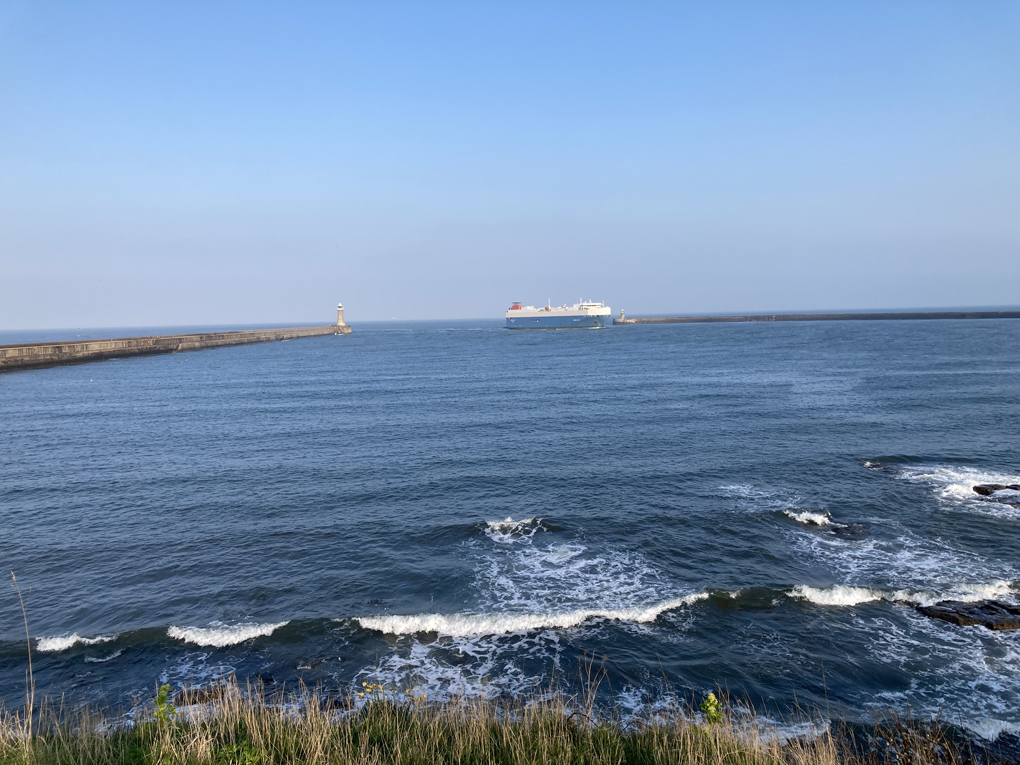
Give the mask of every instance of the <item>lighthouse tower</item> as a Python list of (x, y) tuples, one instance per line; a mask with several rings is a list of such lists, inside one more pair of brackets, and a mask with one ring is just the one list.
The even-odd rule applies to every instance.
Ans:
[(351, 328), (345, 323), (344, 314), (344, 309), (342, 303), (338, 303), (337, 314), (336, 335), (351, 334)]

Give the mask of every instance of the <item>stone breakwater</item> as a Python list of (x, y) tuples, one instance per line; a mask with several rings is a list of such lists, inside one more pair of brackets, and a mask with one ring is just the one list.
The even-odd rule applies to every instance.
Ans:
[(862, 313), (831, 313), (711, 316), (692, 316), (617, 318), (613, 320), (613, 325), (685, 323), (750, 322), (807, 321), (846, 321), (968, 319), (1020, 319), (1020, 311), (940, 311), (936, 312), (884, 312)]
[(109, 359), (187, 351), (303, 338), (326, 335), (350, 334), (351, 329), (347, 324), (334, 325), (173, 335), (10, 345), (0, 346), (0, 372), (84, 363)]

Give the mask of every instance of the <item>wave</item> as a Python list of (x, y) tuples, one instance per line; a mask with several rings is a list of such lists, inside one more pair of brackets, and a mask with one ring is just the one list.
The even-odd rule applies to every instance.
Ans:
[(992, 718), (985, 718), (976, 720), (962, 720), (961, 725), (987, 741), (996, 741), (1000, 735), (1004, 734), (1016, 736), (1020, 734), (1020, 724), (1013, 722), (1005, 721)]
[[(483, 533), (462, 543), (465, 557), (474, 562), (472, 605), (460, 613), (366, 616), (350, 619), (352, 626), (402, 638), (391, 643), (391, 649), (356, 678), (412, 690), (415, 694), (428, 693), (430, 699), (489, 697), (502, 694), (517, 696), (535, 691), (552, 673), (559, 674), (564, 629), (582, 629), (587, 635), (610, 626), (630, 632), (650, 629), (654, 619), (672, 620), (682, 612), (662, 612), (709, 597), (704, 593), (662, 602), (665, 594), (690, 593), (691, 588), (670, 579), (639, 552), (607, 547), (592, 548), (578, 539), (537, 532), (560, 529), (538, 518), (521, 521), (512, 518), (478, 526)], [(660, 636), (670, 640), (671, 630), (655, 629)]]
[(998, 491), (987, 497), (975, 493), (974, 487), (982, 484), (1015, 485), (1020, 484), (1020, 475), (962, 466), (936, 465), (934, 466), (911, 466), (900, 469), (898, 477), (904, 480), (925, 483), (935, 488), (938, 497), (944, 501), (968, 505), (993, 515), (1020, 518), (1020, 511), (1010, 503), (1014, 501), (1020, 501), (1020, 492), (1008, 490)]
[(1016, 592), (1012, 582), (1002, 580), (988, 584), (963, 584), (957, 585), (945, 591), (939, 595), (930, 595), (917, 601), (918, 605), (930, 605), (941, 600), (951, 600), (967, 602), (973, 602), (990, 599), (998, 599), (1014, 597)]
[(503, 544), (509, 544), (522, 539), (531, 539), (539, 530), (551, 530), (538, 516), (522, 520), (514, 520), (511, 516), (501, 521), (487, 521), (484, 532), (491, 540)]
[(215, 647), (224, 647), (241, 643), (256, 638), (270, 635), (277, 629), (286, 625), (288, 621), (276, 623), (243, 623), (230, 626), (220, 622), (214, 622), (207, 628), (171, 626), (167, 631), (169, 637), (202, 646)]
[(765, 508), (780, 510), (794, 510), (804, 500), (799, 495), (785, 490), (771, 490), (763, 489), (747, 484), (731, 484), (718, 487), (724, 496), (736, 501), (737, 505), (744, 509), (755, 511)]
[(63, 636), (44, 638), (38, 638), (36, 649), (41, 652), (57, 652), (66, 650), (78, 644), (85, 645), (94, 645), (108, 642), (116, 639), (117, 636), (99, 636), (91, 638), (82, 637), (75, 633), (68, 636)]
[(85, 662), (90, 663), (105, 663), (117, 658), (123, 654), (123, 649), (118, 649), (111, 655), (104, 657), (85, 657)]
[[(827, 578), (834, 583), (877, 588), (885, 592), (908, 592), (913, 600), (930, 599), (975, 598), (971, 591), (991, 583), (1020, 581), (1020, 568), (1001, 559), (987, 558), (979, 553), (961, 549), (950, 542), (934, 536), (920, 536), (907, 527), (893, 538), (848, 539), (838, 528), (835, 534), (800, 534), (790, 542), (798, 553), (812, 559), (829, 571)], [(992, 596), (1003, 594), (1002, 588), (995, 585)]]
[(835, 524), (827, 513), (814, 512), (810, 511), (795, 512), (790, 510), (783, 510), (784, 514), (796, 521), (803, 524), (824, 527), (824, 526), (833, 525), (839, 526), (841, 524)]
[(816, 588), (805, 585), (799, 585), (790, 590), (788, 595), (795, 598), (804, 599), (819, 605), (832, 606), (851, 606), (883, 599), (883, 595), (881, 591), (868, 588), (842, 585), (837, 585), (826, 589)]
[(457, 614), (451, 615), (431, 614), (355, 617), (362, 627), (393, 635), (407, 635), (419, 633), (434, 633), (455, 637), (531, 632), (544, 629), (562, 629), (576, 626), (590, 619), (602, 619), (645, 623), (653, 621), (662, 613), (708, 598), (708, 593), (702, 592), (679, 598), (670, 599), (647, 607), (604, 609), (581, 609), (560, 613)]
[[(475, 563), (471, 587), (477, 595), (469, 609), (471, 614), (494, 614), (507, 616), (564, 614), (591, 610), (604, 611), (629, 608), (636, 604), (657, 603), (667, 593), (690, 592), (690, 586), (672, 581), (638, 552), (621, 550), (610, 547), (593, 549), (578, 540), (562, 541), (552, 533), (525, 538), (514, 544), (475, 544), (473, 539), (467, 543), (465, 551)], [(525, 527), (528, 533), (538, 530), (537, 524), (532, 523)], [(511, 522), (506, 528), (514, 529)]]
[(1011, 582), (1002, 580), (987, 584), (961, 584), (951, 586), (939, 592), (903, 590), (889, 590), (847, 585), (836, 585), (829, 588), (817, 588), (806, 585), (797, 585), (786, 594), (791, 597), (805, 600), (822, 606), (853, 606), (870, 602), (883, 601), (913, 605), (930, 605), (947, 600), (968, 602), (1015, 597), (1016, 592)]

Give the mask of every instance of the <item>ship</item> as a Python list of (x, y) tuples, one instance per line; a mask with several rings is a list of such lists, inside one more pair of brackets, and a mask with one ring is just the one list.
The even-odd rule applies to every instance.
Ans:
[(581, 301), (571, 307), (564, 304), (557, 307), (548, 306), (537, 308), (530, 306), (523, 306), (520, 301), (515, 301), (506, 312), (506, 328), (513, 329), (588, 329), (605, 328), (611, 324), (611, 309), (602, 302)]

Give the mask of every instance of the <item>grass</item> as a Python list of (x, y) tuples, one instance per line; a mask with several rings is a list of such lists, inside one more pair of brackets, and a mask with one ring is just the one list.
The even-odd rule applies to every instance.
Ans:
[(328, 701), (307, 690), (287, 696), (266, 697), (261, 687), (245, 687), (231, 681), (215, 691), (181, 691), (174, 699), (162, 692), (153, 706), (135, 711), (135, 724), (125, 724), (92, 711), (64, 712), (43, 708), (33, 723), (25, 713), (0, 714), (0, 764), (95, 765), (197, 763), (215, 765), (261, 765), (271, 763), (370, 763), (374, 764), (475, 763), (517, 765), (540, 763), (750, 765), (874, 765), (885, 762), (952, 765), (969, 761), (941, 727), (893, 720), (862, 742), (828, 732), (814, 737), (781, 741), (743, 714), (729, 710), (724, 699), (715, 724), (680, 707), (657, 712), (654, 718), (625, 722), (599, 714), (582, 700), (550, 696), (528, 700), (458, 700), (439, 704), (375, 686), (368, 686), (363, 697)]

